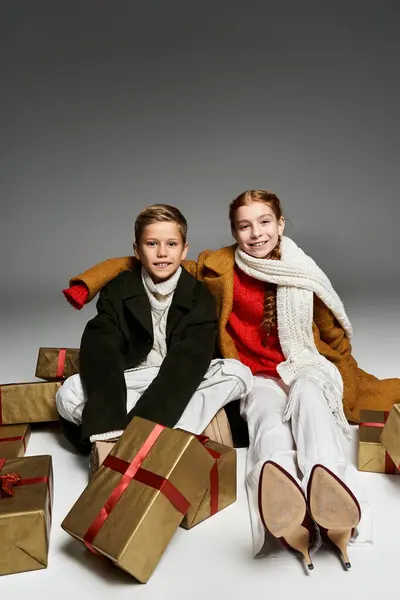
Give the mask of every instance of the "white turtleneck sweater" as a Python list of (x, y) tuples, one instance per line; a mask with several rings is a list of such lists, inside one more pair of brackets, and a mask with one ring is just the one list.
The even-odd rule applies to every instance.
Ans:
[(151, 350), (144, 361), (138, 367), (151, 366), (155, 366), (160, 367), (167, 353), (166, 340), (166, 327), (168, 314), (175, 290), (182, 271), (180, 267), (168, 280), (158, 283), (154, 283), (147, 271), (142, 267), (142, 281), (151, 306), (154, 342)]
[[(147, 271), (142, 266), (142, 279), (144, 288), (150, 302), (152, 319), (154, 340), (152, 348), (145, 360), (136, 367), (127, 371), (133, 371), (137, 368), (150, 367), (160, 367), (167, 353), (166, 340), (166, 327), (168, 314), (176, 287), (182, 271), (181, 267), (167, 280), (160, 283), (154, 283)], [(120, 430), (94, 435), (90, 437), (91, 442), (114, 439), (122, 435), (123, 431)]]

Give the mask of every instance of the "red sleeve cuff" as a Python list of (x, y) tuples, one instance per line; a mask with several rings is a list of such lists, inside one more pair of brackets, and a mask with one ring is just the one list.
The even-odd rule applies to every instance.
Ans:
[(62, 291), (67, 301), (77, 310), (81, 310), (87, 301), (89, 294), (88, 288), (85, 284), (81, 283), (77, 283)]

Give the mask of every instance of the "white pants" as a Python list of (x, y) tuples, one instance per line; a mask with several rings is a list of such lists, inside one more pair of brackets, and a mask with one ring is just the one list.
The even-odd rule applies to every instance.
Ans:
[(349, 486), (361, 504), (362, 518), (358, 528), (357, 544), (367, 544), (371, 542), (369, 507), (362, 503), (356, 479), (357, 472), (354, 466), (348, 463), (344, 444), (346, 439), (335, 423), (322, 391), (315, 380), (305, 377), (300, 380), (300, 396), (289, 423), (282, 421), (287, 402), (287, 388), (280, 380), (255, 376), (251, 393), (241, 400), (241, 411), (243, 418), (247, 421), (250, 440), (246, 468), (246, 482), (253, 539), (253, 552), (255, 556), (277, 555), (281, 547), (271, 536), (265, 534), (258, 508), (258, 491), (261, 468), (267, 460), (274, 460), (295, 478), (306, 494), (308, 479), (313, 466), (318, 463), (327, 467)]
[[(249, 393), (253, 383), (253, 378), (250, 369), (235, 359), (214, 359), (211, 363), (200, 385), (189, 402), (175, 427), (196, 434), (201, 434), (221, 408), (228, 403)], [(82, 423), (82, 413), (87, 400), (79, 374), (68, 378), (59, 389), (56, 396), (56, 406), (61, 417), (77, 425)], [(127, 390), (127, 413), (131, 410), (159, 372), (159, 367), (143, 367), (124, 372)]]

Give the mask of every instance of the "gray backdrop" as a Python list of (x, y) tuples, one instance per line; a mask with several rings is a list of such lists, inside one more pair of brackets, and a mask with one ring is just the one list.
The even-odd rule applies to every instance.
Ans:
[[(230, 200), (246, 188), (266, 188), (280, 195), (289, 224), (287, 233), (318, 261), (346, 302), (355, 298), (373, 304), (378, 295), (398, 304), (399, 284), (397, 237), (399, 222), (398, 181), (400, 137), (399, 113), (400, 3), (396, 0), (291, 1), (181, 0), (26, 0), (2, 2), (0, 21), (1, 92), (0, 96), (1, 206), (0, 230), (2, 359), (0, 374), (1, 380), (27, 376), (39, 345), (77, 345), (83, 325), (94, 311), (94, 304), (78, 314), (67, 306), (60, 292), (70, 277), (102, 259), (131, 253), (132, 223), (138, 210), (153, 202), (167, 202), (179, 206), (189, 221), (190, 258), (204, 248), (216, 248), (231, 242), (227, 213)], [(25, 348), (24, 360), (10, 356), (10, 343), (18, 355)]]

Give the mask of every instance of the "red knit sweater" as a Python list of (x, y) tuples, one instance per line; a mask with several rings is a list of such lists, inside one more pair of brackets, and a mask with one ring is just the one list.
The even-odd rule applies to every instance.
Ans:
[(234, 279), (234, 298), (232, 311), (226, 327), (229, 334), (232, 338), (238, 351), (241, 362), (248, 366), (254, 375), (261, 374), (279, 377), (275, 367), (286, 359), (282, 352), (276, 327), (273, 328), (267, 339), (267, 347), (265, 343), (265, 336), (261, 325), (264, 314), (264, 302), (265, 292), (269, 284), (255, 279), (242, 272), (239, 268), (235, 266)]

